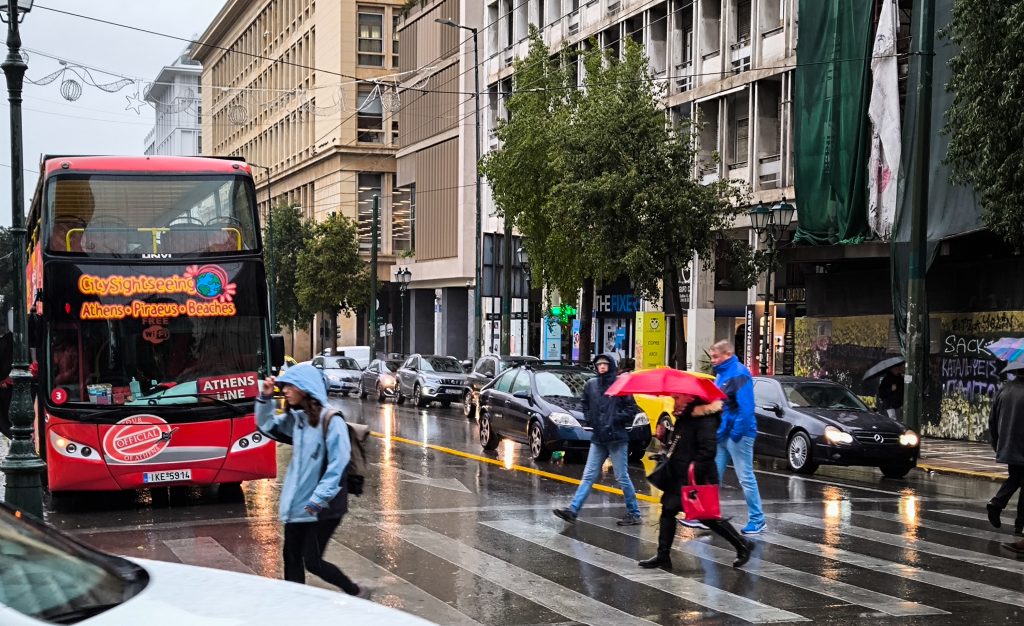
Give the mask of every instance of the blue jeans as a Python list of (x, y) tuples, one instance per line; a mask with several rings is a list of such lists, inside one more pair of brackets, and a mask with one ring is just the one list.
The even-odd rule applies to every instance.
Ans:
[(628, 473), (628, 442), (602, 444), (591, 442), (586, 463), (580, 484), (570, 505), (570, 509), (575, 513), (579, 512), (588, 496), (595, 482), (606, 459), (610, 458), (617, 481), (625, 496), (627, 510), (630, 515), (640, 516), (640, 511), (635, 490)]
[(737, 442), (728, 437), (724, 442), (718, 442), (716, 462), (720, 483), (724, 482), (724, 477), (727, 464), (731, 458), (739, 483), (742, 488), (748, 509), (748, 521), (759, 525), (765, 522), (758, 487), (753, 469), (753, 463), (754, 437), (743, 437)]

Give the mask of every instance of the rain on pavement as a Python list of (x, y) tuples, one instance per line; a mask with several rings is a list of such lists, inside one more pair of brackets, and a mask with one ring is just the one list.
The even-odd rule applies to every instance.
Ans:
[[(1016, 624), (1024, 617), (1024, 561), (1001, 549), (998, 542), (1011, 540), (1006, 516), (1002, 532), (991, 529), (983, 508), (997, 484), (914, 472), (908, 480), (887, 480), (871, 468), (823, 468), (813, 477), (798, 476), (760, 463), (758, 476), (769, 531), (753, 538), (757, 546), (749, 563), (741, 571), (731, 567), (733, 552), (724, 541), (710, 533), (680, 527), (674, 548), (672, 572), (643, 570), (635, 562), (653, 554), (657, 533), (658, 504), (642, 500), (643, 526), (617, 527), (614, 521), (625, 513), (621, 495), (593, 491), (575, 527), (554, 518), (550, 509), (568, 504), (576, 486), (541, 473), (579, 478), (583, 464), (533, 463), (523, 446), (504, 441), (495, 454), (481, 451), (475, 421), (465, 420), (460, 407), (420, 409), (345, 398), (335, 401), (350, 421), (364, 422), (383, 435), (369, 442), (370, 469), (366, 493), (353, 501), (326, 554), (355, 580), (375, 587), (374, 600), (443, 624), (719, 624), (812, 622), (834, 624)], [(248, 483), (234, 499), (197, 489), (151, 502), (148, 494), (88, 496), (69, 509), (48, 512), (48, 522), (101, 549), (124, 555), (187, 563), (280, 578), (280, 525), (276, 519), (279, 479)], [(725, 512), (745, 524), (746, 506), (730, 469), (722, 498)], [(640, 493), (654, 495), (642, 477), (646, 468), (636, 465), (630, 471)], [(285, 468), (289, 447), (279, 447), (279, 468)], [(609, 465), (602, 482), (614, 486)], [(329, 587), (309, 574), (308, 584)]]

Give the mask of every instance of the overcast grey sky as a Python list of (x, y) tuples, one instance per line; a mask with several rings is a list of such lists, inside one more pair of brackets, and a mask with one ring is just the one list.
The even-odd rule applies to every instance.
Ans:
[[(28, 49), (28, 78), (37, 80), (62, 67), (57, 60), (42, 55), (52, 55), (67, 61), (110, 71), (118, 75), (147, 80), (155, 79), (161, 68), (174, 60), (188, 43), (49, 11), (47, 7), (190, 39), (203, 32), (223, 5), (223, 0), (38, 0), (21, 25), (23, 47)], [(40, 154), (142, 154), (144, 138), (154, 123), (154, 110), (148, 106), (141, 107), (141, 116), (126, 108), (129, 94), (134, 95), (134, 87), (128, 87), (117, 93), (107, 93), (95, 87), (84, 85), (81, 97), (73, 103), (61, 98), (59, 80), (45, 86), (25, 84), (23, 108), (24, 152), (26, 207), (35, 187)], [(11, 218), (9, 109), (4, 85), (0, 108), (0, 225), (9, 226)], [(93, 73), (98, 83), (113, 82), (118, 77)], [(6, 25), (2, 25), (2, 37), (6, 37)]]

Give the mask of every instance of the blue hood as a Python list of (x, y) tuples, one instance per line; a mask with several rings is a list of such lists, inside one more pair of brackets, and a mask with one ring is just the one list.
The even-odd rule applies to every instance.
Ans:
[(329, 403), (325, 382), (320, 370), (309, 364), (304, 363), (289, 368), (284, 375), (277, 379), (278, 384), (291, 384), (316, 399), (322, 406), (327, 407)]

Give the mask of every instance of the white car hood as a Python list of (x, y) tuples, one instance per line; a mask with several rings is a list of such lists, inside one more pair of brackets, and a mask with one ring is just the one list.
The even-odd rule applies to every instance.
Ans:
[[(280, 626), (284, 624), (358, 624), (362, 626), (421, 626), (431, 623), (412, 615), (338, 592), (257, 576), (193, 566), (142, 559), (131, 559), (146, 570), (150, 578), (149, 584), (136, 596), (119, 606), (79, 623), (85, 626), (122, 626), (126, 624), (144, 624), (148, 626)], [(30, 619), (25, 624), (42, 624)]]

